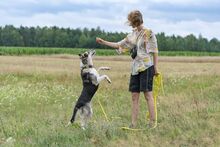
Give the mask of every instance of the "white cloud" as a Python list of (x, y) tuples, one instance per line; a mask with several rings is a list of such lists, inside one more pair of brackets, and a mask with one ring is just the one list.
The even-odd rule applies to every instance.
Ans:
[(152, 0), (152, 2), (161, 3), (167, 3), (174, 4), (189, 5), (200, 5), (210, 3), (217, 3), (220, 1), (218, 0)]
[(137, 3), (140, 1), (138, 0), (125, 0), (127, 1), (123, 0), (68, 0), (69, 2), (83, 4), (89, 4), (94, 3), (92, 4), (96, 3), (94, 4), (103, 3), (123, 3), (130, 4), (128, 3), (132, 4)]
[(165, 20), (161, 20), (146, 20), (149, 21), (150, 28), (152, 28), (155, 32), (159, 33), (160, 32), (164, 32), (168, 35), (174, 35), (172, 34), (184, 36), (191, 34), (193, 34), (197, 36), (198, 38), (199, 34), (202, 34), (202, 36), (206, 37), (209, 39), (216, 38), (220, 39), (220, 31), (219, 27), (220, 25), (220, 21), (216, 22), (207, 22), (199, 20), (183, 21), (176, 22), (172, 22)]
[[(193, 12), (187, 13), (174, 9), (171, 11), (161, 11), (158, 7), (154, 7), (155, 1), (151, 0), (147, 1), (141, 0), (129, 0), (125, 2), (124, 0), (93, 0), (92, 2), (89, 0), (50, 0), (46, 2), (42, 0), (22, 0), (18, 1), (10, 0), (4, 0), (0, 2), (0, 16), (1, 18), (0, 25), (12, 24), (18, 27), (21, 25), (26, 26), (54, 26), (75, 28), (80, 27), (96, 28), (98, 26), (107, 31), (119, 31), (128, 32), (132, 29), (125, 25), (128, 12), (134, 9), (140, 9), (143, 13), (145, 18), (144, 21), (146, 26), (148, 26), (157, 33), (164, 32), (170, 35), (174, 34), (184, 36), (192, 33), (198, 36), (200, 34), (210, 39), (214, 37), (220, 38), (220, 20), (216, 13), (214, 20), (210, 21), (201, 17), (203, 9), (195, 13)], [(198, 5), (202, 3), (209, 3), (207, 0), (172, 0), (174, 1), (166, 0), (156, 0), (157, 4), (164, 8), (163, 3), (168, 2), (181, 7), (183, 3), (188, 5), (196, 3)], [(210, 17), (211, 19), (214, 15), (211, 13), (207, 13), (205, 17)], [(210, 0), (211, 4), (217, 3), (217, 0)], [(188, 9), (193, 9), (193, 7)]]

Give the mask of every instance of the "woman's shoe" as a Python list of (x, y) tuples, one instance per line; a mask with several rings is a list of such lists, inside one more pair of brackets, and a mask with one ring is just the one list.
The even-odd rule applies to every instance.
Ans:
[(134, 129), (135, 127), (135, 125), (134, 124), (130, 124), (129, 127), (129, 128)]
[(157, 122), (155, 121), (150, 121), (148, 125), (147, 123), (147, 128), (152, 129), (157, 127)]

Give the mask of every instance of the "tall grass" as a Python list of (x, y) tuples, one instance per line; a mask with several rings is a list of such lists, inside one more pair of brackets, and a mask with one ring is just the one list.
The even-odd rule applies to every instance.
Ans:
[[(40, 55), (59, 54), (74, 54), (76, 55), (83, 52), (84, 51), (88, 49), (74, 48), (54, 48), (36, 47), (0, 47), (0, 55)], [(220, 52), (203, 52), (185, 51), (160, 51), (160, 53), (158, 53), (162, 56), (220, 56)], [(105, 56), (116, 55), (116, 53), (114, 49), (97, 49), (97, 55), (101, 56)]]
[[(158, 127), (154, 129), (147, 129), (143, 131), (133, 132), (121, 130), (120, 126), (128, 126), (130, 122), (131, 97), (129, 92), (127, 91), (129, 78), (129, 63), (116, 61), (111, 61), (111, 63), (104, 61), (95, 61), (95, 65), (98, 66), (104, 65), (113, 67), (110, 71), (101, 72), (108, 75), (113, 80), (111, 85), (104, 81), (101, 84), (93, 100), (93, 108), (94, 114), (88, 128), (84, 131), (74, 125), (70, 127), (65, 127), (71, 115), (73, 106), (82, 90), (82, 86), (80, 76), (79, 65), (73, 64), (72, 59), (48, 59), (38, 60), (42, 57), (37, 57), (38, 62), (34, 62), (36, 57), (28, 58), (20, 58), (13, 61), (10, 57), (10, 62), (6, 60), (0, 60), (8, 66), (6, 69), (3, 64), (0, 64), (1, 71), (0, 80), (0, 146), (86, 146), (112, 146), (189, 146), (220, 146), (220, 130), (219, 125), (220, 119), (219, 115), (220, 107), (220, 83), (219, 68), (215, 69), (209, 65), (198, 63), (189, 64), (181, 63), (176, 64), (172, 63), (160, 63), (160, 69), (164, 75), (164, 85), (165, 95), (161, 94), (158, 100)], [(147, 121), (145, 116), (147, 111), (146, 102), (141, 94), (140, 103), (140, 110), (138, 122), (138, 128), (146, 128)], [(110, 120), (106, 121), (98, 102), (100, 100)], [(17, 62), (21, 70), (13, 68)], [(209, 69), (208, 74), (202, 71)], [(168, 69), (168, 67), (172, 67), (177, 69)], [(218, 63), (213, 63), (218, 67)], [(197, 67), (196, 72), (193, 67)], [(51, 69), (46, 71), (50, 67)]]

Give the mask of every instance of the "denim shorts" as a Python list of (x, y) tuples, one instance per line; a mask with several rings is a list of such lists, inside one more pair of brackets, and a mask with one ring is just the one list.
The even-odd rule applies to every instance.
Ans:
[(138, 75), (131, 75), (130, 78), (129, 91), (132, 92), (148, 92), (152, 91), (153, 87), (153, 78), (155, 73), (154, 68), (154, 66), (152, 66), (150, 67), (145, 70), (141, 72), (140, 71)]

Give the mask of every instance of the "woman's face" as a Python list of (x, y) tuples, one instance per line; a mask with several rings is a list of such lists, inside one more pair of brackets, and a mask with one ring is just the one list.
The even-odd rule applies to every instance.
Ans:
[(136, 28), (136, 27), (133, 23), (132, 26), (131, 24), (132, 28)]
[(130, 26), (133, 28), (136, 28), (137, 27), (134, 22), (128, 21)]
[(132, 21), (134, 22), (130, 21), (129, 22), (130, 26), (133, 28), (134, 28), (138, 27), (142, 25), (142, 22), (140, 25), (140, 22), (136, 20)]

